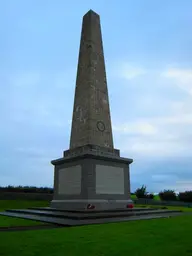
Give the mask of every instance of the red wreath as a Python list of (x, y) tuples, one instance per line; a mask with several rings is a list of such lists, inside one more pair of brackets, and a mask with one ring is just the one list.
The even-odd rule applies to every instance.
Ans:
[(95, 209), (95, 206), (91, 204), (88, 204), (87, 207), (87, 209)]
[(127, 208), (131, 209), (135, 207), (134, 206), (133, 204), (129, 204), (128, 203)]

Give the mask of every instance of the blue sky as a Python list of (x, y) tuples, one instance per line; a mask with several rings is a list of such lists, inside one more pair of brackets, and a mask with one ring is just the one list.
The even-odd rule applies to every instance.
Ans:
[(150, 192), (157, 192), (163, 189), (173, 189), (177, 191), (192, 189), (192, 54), (191, 46), (192, 42), (191, 26), (192, 22), (192, 0), (186, 0), (123, 0), (116, 1), (102, 0), (95, 1), (33, 0), (7, 0), (1, 2), (0, 29), (1, 36), (0, 47), (0, 115), (1, 119), (0, 134), (0, 185), (22, 185), (53, 186), (53, 168), (49, 161), (61, 157), (63, 151), (69, 148), (70, 125), (73, 104), (82, 17), (90, 8), (100, 14), (107, 74), (115, 148), (120, 148), (122, 156), (133, 158), (134, 162), (131, 166), (131, 184), (133, 192), (138, 186), (145, 184)]

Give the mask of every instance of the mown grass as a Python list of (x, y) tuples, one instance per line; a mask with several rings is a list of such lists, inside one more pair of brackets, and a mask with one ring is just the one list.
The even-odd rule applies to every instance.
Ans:
[[(180, 216), (172, 218), (164, 219), (134, 221), (128, 222), (86, 226), (69, 228), (56, 229), (13, 232), (0, 232), (0, 256), (29, 256), (42, 255), (57, 256), (62, 255), (73, 256), (77, 255), (92, 256), (122, 256), (131, 254), (133, 256), (150, 256), (154, 255), (159, 256), (165, 255), (174, 256), (187, 256), (192, 255), (191, 235), (192, 225), (192, 216)], [(37, 206), (41, 207), (48, 206), (50, 202), (42, 201), (28, 201), (0, 200), (0, 207), (1, 211), (7, 209), (25, 208)], [(11, 225), (36, 225), (38, 222), (0, 216), (0, 227), (2, 224)], [(181, 209), (185, 211), (192, 211), (192, 208), (176, 207), (166, 207), (172, 209)], [(137, 207), (150, 207), (145, 205), (137, 205)], [(160, 208), (153, 205), (152, 208)]]
[(38, 201), (34, 200), (0, 200), (0, 211), (3, 211), (7, 209), (23, 209), (31, 207), (45, 207), (49, 206), (50, 202), (46, 201), (36, 200)]
[[(152, 199), (156, 200), (160, 200), (160, 199), (159, 195), (154, 195), (154, 198)], [(136, 195), (134, 193), (132, 196), (131, 194), (131, 199), (134, 199), (132, 200), (137, 199)]]
[(176, 210), (180, 210), (186, 212), (192, 212), (192, 208), (185, 207), (179, 206), (171, 206), (155, 205), (146, 205), (146, 204), (144, 205), (136, 204), (135, 207), (147, 208), (148, 207), (156, 209), (160, 209), (158, 208), (163, 209)]
[(192, 227), (192, 216), (181, 216), (167, 219), (146, 220), (107, 224), (58, 229), (15, 232), (0, 232), (0, 256), (6, 256), (12, 255), (17, 256), (30, 256), (41, 255), (58, 256), (62, 255), (71, 256), (81, 255), (86, 256), (123, 256), (127, 255), (138, 256), (182, 256), (187, 256), (192, 255), (191, 233)]
[[(0, 200), (0, 211), (3, 211), (7, 209), (25, 209), (31, 207), (45, 207), (49, 205), (49, 202), (45, 201), (38, 201), (14, 200)], [(42, 225), (46, 224), (46, 223), (35, 221), (24, 219), (11, 217), (3, 216), (0, 215), (0, 227), (20, 226)]]

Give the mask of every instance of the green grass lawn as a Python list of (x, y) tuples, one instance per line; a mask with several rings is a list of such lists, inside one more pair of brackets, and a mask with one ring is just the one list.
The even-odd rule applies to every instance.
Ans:
[(191, 233), (192, 227), (192, 216), (180, 216), (175, 218), (152, 220), (134, 221), (123, 223), (117, 223), (77, 227), (57, 229), (14, 232), (0, 232), (0, 256), (30, 256), (41, 255), (58, 256), (62, 255), (71, 256), (79, 255), (88, 256), (123, 256), (127, 255), (138, 256), (140, 255), (145, 256), (181, 256), (192, 255)]
[(49, 206), (49, 202), (45, 201), (37, 200), (39, 201), (27, 200), (0, 200), (0, 211), (3, 211), (7, 209), (23, 209), (31, 207), (45, 207)]
[[(130, 222), (95, 225), (57, 229), (43, 230), (4, 232), (0, 232), (0, 256), (30, 256), (41, 255), (58, 256), (62, 255), (71, 256), (79, 255), (88, 256), (122, 256), (126, 255), (139, 256), (139, 255), (146, 256), (184, 256), (192, 255), (191, 235), (192, 225), (192, 216), (179, 216), (174, 218), (152, 220), (130, 221)], [(40, 201), (0, 201), (0, 206), (1, 210), (12, 208), (24, 208), (36, 206), (48, 206), (48, 202)], [(7, 218), (7, 224), (11, 222), (13, 219), (21, 225), (25, 225), (25, 220), (14, 218)], [(172, 207), (167, 207), (170, 209), (180, 209), (188, 211), (192, 211), (192, 208)], [(0, 224), (1, 223), (4, 217), (0, 216)], [(141, 207), (143, 205), (137, 205), (137, 207)]]
[[(0, 211), (3, 211), (7, 209), (25, 209), (29, 207), (45, 207), (49, 205), (49, 203), (45, 201), (35, 201), (13, 200), (0, 200)], [(17, 226), (24, 226), (39, 225), (43, 224), (41, 225), (48, 224), (46, 223), (35, 221), (25, 219), (9, 217), (4, 216), (0, 216), (0, 227)]]
[[(159, 195), (154, 195), (154, 200), (160, 200), (160, 199)], [(131, 199), (134, 199), (132, 200), (137, 199), (137, 198), (135, 194), (133, 195), (131, 195)]]
[(167, 209), (174, 210), (181, 210), (185, 212), (192, 212), (192, 208), (185, 207), (179, 206), (167, 206), (151, 205), (145, 205), (135, 204), (135, 207), (147, 208), (148, 207), (157, 209), (161, 208), (160, 209), (162, 208), (162, 210), (165, 206)]

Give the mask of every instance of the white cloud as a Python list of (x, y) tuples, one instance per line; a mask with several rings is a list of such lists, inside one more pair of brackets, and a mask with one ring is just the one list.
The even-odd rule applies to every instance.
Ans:
[(179, 87), (187, 92), (191, 95), (192, 95), (192, 69), (185, 69), (173, 68), (169, 68), (169, 69), (163, 72), (162, 71), (162, 76), (167, 77), (169, 79), (173, 80), (174, 83)]
[(187, 191), (192, 191), (192, 179), (190, 180), (176, 180), (174, 183), (173, 181), (170, 183), (164, 186), (164, 189), (168, 189), (173, 190), (177, 193)]
[(128, 152), (132, 155), (154, 157), (165, 157), (185, 155), (192, 156), (192, 146), (191, 141), (192, 131), (191, 133), (192, 116), (183, 115), (177, 115), (175, 116), (171, 116), (148, 118), (143, 118), (143, 121), (139, 121), (136, 119), (128, 123), (122, 124), (118, 126), (114, 126), (114, 133), (117, 138), (117, 143), (122, 152)]
[(169, 174), (153, 174), (152, 177), (151, 177), (154, 182), (164, 182), (164, 181), (172, 179), (172, 180), (176, 178), (177, 177)]
[(132, 134), (149, 135), (155, 134), (157, 133), (157, 129), (153, 125), (146, 121), (141, 121), (137, 120), (133, 122), (129, 122), (122, 124), (113, 125), (113, 130), (117, 132), (120, 132), (128, 134)]
[[(186, 84), (188, 89), (192, 87), (192, 75), (191, 70), (178, 70), (169, 68), (166, 72), (155, 72), (155, 80), (148, 82), (149, 76), (154, 77), (153, 70), (147, 72), (143, 83), (142, 97), (140, 97), (140, 90), (136, 87), (132, 88), (132, 94), (134, 98), (132, 101), (132, 105), (128, 111), (134, 111), (134, 116), (129, 120), (129, 115), (125, 118), (121, 118), (117, 115), (113, 128), (116, 140), (117, 147), (121, 149), (122, 153), (126, 153), (139, 157), (145, 156), (146, 157), (169, 157), (192, 156), (192, 133), (191, 129), (192, 119), (192, 107), (191, 96), (188, 100), (188, 95), (180, 98), (179, 91), (173, 96), (175, 88), (171, 82), (170, 84), (170, 79), (176, 79), (177, 85), (182, 91)], [(149, 90), (149, 88), (156, 88), (156, 81), (160, 84), (166, 84), (166, 86), (159, 87), (162, 91)], [(129, 87), (128, 92), (124, 91), (124, 95), (129, 95)], [(140, 112), (137, 113), (138, 105)], [(166, 100), (166, 108), (164, 108), (165, 102)], [(125, 86), (123, 90), (127, 90)], [(157, 111), (160, 113), (157, 115)]]
[(36, 145), (37, 146), (33, 145), (35, 146), (27, 147), (29, 146), (17, 147), (14, 150), (14, 151), (17, 156), (21, 156), (22, 154), (22, 158), (24, 155), (26, 159), (29, 158), (31, 162), (33, 158), (36, 161), (43, 161), (48, 160), (49, 163), (50, 161), (50, 159), (58, 154), (58, 150), (51, 148), (47, 148), (45, 151), (45, 148), (41, 147), (41, 148)]
[(131, 80), (146, 74), (148, 72), (144, 68), (136, 66), (136, 65), (129, 63), (124, 62), (122, 63), (116, 62), (116, 66), (111, 69), (114, 69), (116, 75), (128, 80)]
[(190, 180), (182, 180), (176, 181), (176, 186), (179, 191), (190, 190), (192, 190), (192, 179)]
[(187, 114), (183, 113), (184, 114), (176, 114), (173, 116), (169, 116), (156, 119), (155, 119), (157, 123), (164, 124), (164, 125), (167, 124), (167, 125), (170, 124), (181, 124), (183, 125), (188, 124), (192, 124), (192, 114), (188, 114), (187, 112)]

